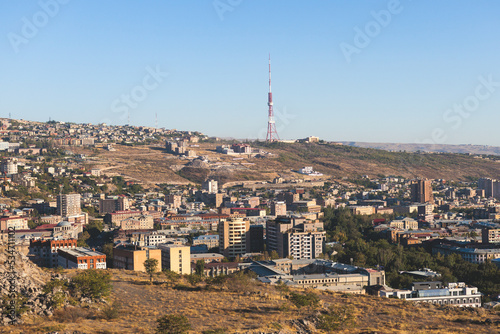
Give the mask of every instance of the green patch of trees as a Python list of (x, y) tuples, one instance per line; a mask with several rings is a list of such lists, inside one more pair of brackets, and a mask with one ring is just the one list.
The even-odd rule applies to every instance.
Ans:
[(351, 263), (358, 266), (375, 268), (379, 267), (385, 270), (387, 284), (394, 288), (408, 288), (411, 283), (417, 280), (410, 276), (398, 274), (402, 271), (408, 271), (426, 268), (436, 271), (442, 275), (439, 279), (445, 283), (460, 281), (477, 287), (486, 297), (483, 301), (487, 301), (500, 294), (500, 269), (490, 262), (482, 264), (475, 264), (467, 262), (457, 254), (445, 256), (440, 254), (432, 255), (429, 250), (422, 247), (412, 247), (406, 248), (400, 245), (391, 244), (374, 232), (371, 221), (374, 217), (368, 216), (353, 215), (348, 209), (337, 209), (325, 208), (325, 227), (328, 239), (338, 241), (343, 244), (336, 245), (334, 249), (339, 253), (335, 256), (340, 263)]

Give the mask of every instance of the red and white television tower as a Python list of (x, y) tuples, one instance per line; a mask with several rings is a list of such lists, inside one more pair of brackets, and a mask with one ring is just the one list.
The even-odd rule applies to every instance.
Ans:
[(274, 117), (273, 106), (271, 87), (271, 67), (270, 54), (269, 56), (269, 83), (268, 104), (268, 127), (266, 139), (267, 142), (280, 141), (279, 137), (277, 133)]

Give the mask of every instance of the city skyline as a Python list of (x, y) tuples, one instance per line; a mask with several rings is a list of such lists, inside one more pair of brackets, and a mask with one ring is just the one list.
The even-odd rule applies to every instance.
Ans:
[(1, 116), (38, 121), (55, 120), (82, 123), (127, 124), (130, 116), (131, 125), (155, 126), (157, 113), (159, 127), (198, 131), (213, 136), (265, 140), (267, 120), (268, 54), (273, 56), (273, 99), (277, 131), (281, 139), (295, 139), (313, 135), (329, 141), (347, 141), (500, 145), (500, 141), (489, 134), (500, 117), (495, 111), (500, 107), (500, 77), (496, 55), (499, 49), (494, 39), (500, 27), (495, 15), (500, 5), (491, 1), (444, 1), (439, 3), (402, 1), (364, 1), (353, 4), (346, 1), (332, 3), (293, 1), (232, 1), (182, 2), (149, 2), (145, 5), (112, 1), (106, 3), (53, 0), (43, 0), (36, 2), (6, 5), (1, 17), (0, 32), (4, 37), (0, 43), (2, 80)]

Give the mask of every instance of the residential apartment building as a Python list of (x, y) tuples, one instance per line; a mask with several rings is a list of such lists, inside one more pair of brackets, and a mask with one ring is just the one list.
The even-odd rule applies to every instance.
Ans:
[(119, 211), (111, 213), (106, 214), (104, 220), (105, 223), (111, 224), (114, 226), (119, 226), (121, 221), (128, 218), (140, 216), (142, 213), (141, 211), (127, 210), (123, 211)]
[(171, 271), (175, 272), (179, 274), (191, 274), (191, 260), (190, 247), (188, 246), (173, 245), (167, 244), (163, 244), (158, 246), (161, 251), (161, 255), (162, 259), (161, 263), (162, 269)]
[(113, 249), (113, 267), (116, 268), (136, 271), (140, 271), (145, 272), (144, 262), (148, 259), (156, 259), (158, 262), (158, 270), (160, 270), (162, 263), (162, 254), (161, 250), (156, 248), (150, 247), (139, 247), (132, 245), (119, 245)]
[(4, 176), (7, 175), (13, 175), (18, 173), (18, 170), (17, 159), (4, 159), (0, 164), (0, 171)]
[(154, 220), (152, 216), (150, 215), (140, 215), (142, 216), (135, 217), (131, 217), (120, 221), (119, 226), (124, 230), (131, 230), (150, 229), (154, 229)]
[(488, 244), (489, 243), (500, 243), (500, 229), (496, 228), (483, 228), (482, 231), (482, 243)]
[(498, 197), (500, 194), (500, 182), (494, 179), (488, 178), (480, 178), (478, 181), (478, 189), (480, 190), (484, 190), (484, 196), (488, 198), (493, 197)]
[(444, 305), (462, 307), (481, 307), (481, 294), (476, 287), (471, 287), (462, 282), (456, 283), (449, 283), (446, 287), (439, 281), (433, 282), (417, 282), (412, 284), (411, 290), (400, 290), (392, 289), (379, 291), (382, 297), (389, 297), (403, 299), (418, 303), (428, 303), (438, 305)]
[(291, 256), (295, 259), (315, 259), (323, 252), (323, 244), (326, 238), (326, 233), (323, 229), (323, 223), (319, 222), (312, 222), (308, 221), (295, 224), (295, 219), (285, 217), (266, 222), (267, 252), (276, 251), (281, 258)]
[(192, 244), (193, 246), (202, 245), (202, 244), (207, 245), (208, 250), (209, 249), (219, 247), (219, 235), (200, 235), (202, 236), (194, 237), (193, 240)]
[(245, 207), (250, 208), (257, 208), (260, 204), (260, 199), (261, 198), (253, 196), (255, 197), (249, 197), (242, 200)]
[(122, 211), (129, 210), (129, 202), (127, 197), (123, 196), (119, 196), (115, 198), (100, 199), (99, 202), (99, 214), (103, 214), (110, 213), (118, 211)]
[(178, 228), (182, 226), (186, 227), (190, 229), (202, 229), (208, 231), (217, 231), (220, 220), (215, 218), (211, 218), (205, 219), (198, 217), (193, 217), (183, 220), (173, 220), (169, 219), (161, 220), (160, 222), (162, 229), (169, 228)]
[(71, 216), (76, 215), (81, 215), (81, 198), (80, 194), (62, 194), (57, 196), (57, 214), (63, 217)]
[(181, 207), (182, 203), (182, 196), (180, 195), (170, 194), (165, 196), (165, 203), (168, 204), (172, 206), (172, 208), (177, 208)]
[(375, 214), (376, 210), (377, 209), (373, 206), (349, 206), (349, 208), (353, 214), (358, 215), (370, 215)]
[(219, 224), (219, 252), (223, 253), (227, 257), (235, 257), (247, 253), (250, 249), (249, 234), (250, 224), (248, 220), (238, 219), (230, 219), (232, 220), (222, 221)]
[(426, 204), (422, 205), (419, 205), (417, 210), (419, 215), (427, 216), (428, 215), (432, 215), (434, 210), (434, 205), (432, 204)]
[(433, 200), (432, 185), (430, 180), (426, 180), (418, 179), (413, 182), (410, 187), (411, 191), (411, 198), (412, 202), (424, 203), (433, 202)]
[(251, 253), (254, 253), (263, 252), (265, 248), (264, 245), (264, 225), (255, 224), (254, 225), (250, 225), (249, 232), (249, 242), (250, 244), (249, 249)]
[(167, 242), (171, 240), (168, 236), (160, 231), (147, 231), (145, 232), (132, 232), (129, 238), (129, 242), (135, 245), (142, 246), (156, 246)]
[(313, 200), (295, 201), (290, 205), (290, 210), (292, 211), (305, 212), (321, 212), (321, 206), (317, 204), (315, 199), (311, 199)]
[(29, 228), (28, 225), (28, 220), (26, 217), (14, 216), (10, 216), (8, 217), (4, 217), (0, 218), (0, 229), (1, 231), (5, 231), (9, 229), (9, 228), (13, 228), (16, 230), (24, 230)]
[(40, 266), (45, 267), (57, 267), (58, 263), (58, 249), (75, 249), (77, 246), (77, 239), (47, 239), (45, 240), (41, 239), (39, 240), (30, 240), (29, 253), (28, 255), (33, 262)]
[(213, 194), (214, 194), (218, 192), (218, 182), (214, 180), (207, 180), (202, 183), (202, 190), (206, 190), (208, 193)]
[(412, 218), (407, 217), (398, 220), (394, 220), (389, 223), (389, 227), (393, 228), (409, 230), (417, 230), (418, 228), (418, 221), (417, 221)]
[(282, 202), (276, 202), (272, 204), (271, 209), (271, 215), (276, 216), (286, 216), (287, 212), (287, 207), (285, 202), (281, 201)]
[(58, 266), (68, 269), (106, 269), (106, 256), (104, 253), (98, 252), (92, 249), (81, 247), (74, 248), (58, 248)]

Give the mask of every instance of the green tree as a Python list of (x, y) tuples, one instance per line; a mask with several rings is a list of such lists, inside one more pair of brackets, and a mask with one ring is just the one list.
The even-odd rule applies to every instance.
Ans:
[(28, 220), (28, 227), (31, 229), (33, 229), (37, 227), (37, 224), (32, 220)]
[(205, 262), (202, 260), (198, 260), (196, 263), (195, 274), (199, 276), (204, 276), (204, 266)]
[(81, 294), (81, 296), (95, 300), (108, 296), (111, 291), (112, 287), (110, 274), (102, 270), (96, 269), (89, 269), (79, 273), (71, 279), (71, 287), (73, 291)]
[(77, 241), (77, 246), (80, 247), (88, 247), (87, 240), (89, 240), (91, 236), (90, 235), (88, 231), (84, 231), (80, 237)]
[(102, 220), (93, 220), (86, 225), (86, 231), (88, 231), (88, 232), (93, 239), (95, 238), (103, 231), (104, 227)]
[(181, 334), (186, 333), (192, 328), (186, 316), (173, 314), (169, 314), (156, 319), (157, 325), (156, 333), (161, 334)]
[(152, 283), (153, 278), (153, 274), (157, 271), (158, 267), (158, 260), (153, 258), (149, 258), (151, 259), (147, 259), (144, 263), (144, 266), (146, 271), (150, 276), (150, 280)]
[(112, 243), (107, 243), (103, 245), (102, 250), (103, 253), (106, 254), (107, 267), (110, 268), (112, 268), (113, 260), (113, 252), (114, 244)]

